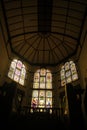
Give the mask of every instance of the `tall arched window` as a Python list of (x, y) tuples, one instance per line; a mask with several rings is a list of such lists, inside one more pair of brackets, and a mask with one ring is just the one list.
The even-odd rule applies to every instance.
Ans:
[(70, 62), (66, 62), (61, 68), (61, 73), (60, 71), (61, 79), (61, 86), (65, 86), (65, 84), (70, 83), (73, 81), (77, 80), (78, 78), (78, 76), (75, 63), (72, 61), (68, 61)]
[(26, 72), (25, 66), (20, 60), (14, 59), (13, 60), (11, 63), (8, 74), (8, 77), (22, 85), (24, 85), (25, 78)]
[(48, 69), (42, 68), (38, 70), (37, 70), (34, 75), (33, 89), (32, 94), (31, 106), (32, 106), (35, 107), (33, 106), (41, 108), (52, 107), (52, 74), (51, 73)]

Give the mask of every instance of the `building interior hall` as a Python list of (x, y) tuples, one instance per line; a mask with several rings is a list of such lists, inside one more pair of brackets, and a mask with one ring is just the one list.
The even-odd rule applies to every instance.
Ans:
[(71, 130), (75, 129), (82, 130), (87, 130), (87, 0), (0, 0), (0, 124), (1, 128), (18, 129), (27, 129), (31, 128), (40, 129), (64, 129)]

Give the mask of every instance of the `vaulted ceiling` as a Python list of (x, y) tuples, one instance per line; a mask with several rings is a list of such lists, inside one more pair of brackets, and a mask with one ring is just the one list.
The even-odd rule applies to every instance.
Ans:
[(87, 0), (2, 0), (2, 3), (1, 1), (5, 21), (7, 29), (9, 41), (10, 46), (13, 53), (16, 54), (28, 63), (32, 65), (56, 65), (60, 63), (64, 60), (76, 54), (77, 50), (80, 45), (80, 39), (83, 29), (84, 21), (86, 17), (87, 13)]

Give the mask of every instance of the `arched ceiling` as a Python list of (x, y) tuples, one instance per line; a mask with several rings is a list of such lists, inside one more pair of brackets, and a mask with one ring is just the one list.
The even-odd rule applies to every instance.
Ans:
[(84, 21), (87, 14), (87, 0), (2, 0), (1, 5), (2, 3), (3, 12), (6, 24), (8, 35), (10, 46), (13, 52), (27, 62), (32, 65), (56, 65), (60, 63), (64, 60), (76, 54), (76, 52), (80, 44), (80, 40), (81, 34), (83, 30)]

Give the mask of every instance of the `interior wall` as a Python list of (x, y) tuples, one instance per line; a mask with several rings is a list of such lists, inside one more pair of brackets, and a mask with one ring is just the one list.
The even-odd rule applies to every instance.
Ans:
[(7, 74), (6, 76), (7, 73), (9, 60), (9, 56), (11, 53), (10, 48), (8, 42), (9, 41), (8, 38), (6, 27), (6, 25), (3, 13), (1, 8), (2, 8), (0, 3), (0, 60), (1, 58), (0, 63), (0, 86), (2, 86), (6, 79)]
[(80, 73), (80, 82), (83, 89), (85, 89), (86, 85), (85, 79), (87, 72), (87, 15), (84, 21), (83, 30), (81, 30), (81, 35), (80, 40), (79, 47), (77, 55), (78, 59), (78, 65)]
[(87, 78), (87, 34), (86, 32), (85, 40), (84, 41), (84, 45), (83, 43), (84, 47), (83, 45), (81, 53), (79, 60), (79, 66), (81, 75), (81, 79), (82, 83), (81, 81), (82, 87), (83, 88), (85, 89), (86, 87), (86, 83), (85, 78)]
[(0, 31), (1, 29), (0, 34), (0, 60), (1, 58), (0, 63), (0, 85), (1, 87), (4, 82), (6, 77), (6, 74), (8, 66), (8, 59), (9, 61), (8, 57), (7, 52), (5, 45), (5, 42), (3, 36), (1, 25), (0, 23)]
[(82, 96), (82, 106), (83, 114), (85, 122), (86, 129), (87, 127), (87, 115), (84, 102), (85, 100), (86, 94), (87, 80), (87, 18), (84, 25), (84, 28), (81, 39), (81, 44), (82, 46), (81, 51), (79, 57), (78, 66), (79, 64), (80, 76), (80, 82), (81, 86), (84, 90), (84, 92)]

